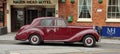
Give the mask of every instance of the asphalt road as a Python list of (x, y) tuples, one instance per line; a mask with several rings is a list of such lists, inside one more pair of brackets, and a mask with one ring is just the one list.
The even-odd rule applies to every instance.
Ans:
[[(17, 45), (15, 46), (20, 45), (33, 46), (35, 45), (30, 45), (27, 41), (23, 41), (9, 40), (0, 40), (0, 45)], [(50, 42), (52, 43), (48, 42), (50, 43), (45, 43), (41, 45), (37, 45), (40, 46), (60, 46), (67, 47), (65, 46), (70, 47), (85, 47), (83, 45), (79, 43), (71, 44), (65, 44), (61, 42), (62, 43), (56, 43)], [(120, 49), (120, 44), (116, 44), (104, 43), (96, 43), (98, 44), (94, 47), (92, 48), (96, 48), (109, 49)], [(87, 48), (88, 48), (88, 47), (87, 46)]]
[[(0, 54), (11, 54), (11, 52), (15, 54), (21, 53), (22, 54), (31, 54), (29, 53), (34, 54), (39, 54), (37, 53), (47, 54), (58, 54), (56, 53), (61, 54), (120, 54), (120, 44), (116, 44), (104, 43), (96, 43), (98, 44), (94, 47), (85, 47), (81, 44), (76, 43), (74, 44), (70, 44), (56, 43), (47, 43), (40, 45), (37, 46), (31, 45), (27, 42), (12, 40), (0, 40)], [(18, 53), (15, 53), (16, 52)]]

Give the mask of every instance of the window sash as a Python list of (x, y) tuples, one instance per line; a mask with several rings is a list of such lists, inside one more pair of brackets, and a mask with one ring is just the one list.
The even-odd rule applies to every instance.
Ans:
[[(78, 11), (79, 15), (78, 13), (78, 18), (91, 18), (92, 17), (91, 13), (92, 11), (92, 7), (91, 9), (92, 5), (92, 0), (79, 0), (78, 8), (79, 6)], [(84, 6), (83, 3), (86, 2), (86, 4)]]
[(107, 18), (110, 19), (120, 19), (120, 0), (108, 0), (107, 9)]

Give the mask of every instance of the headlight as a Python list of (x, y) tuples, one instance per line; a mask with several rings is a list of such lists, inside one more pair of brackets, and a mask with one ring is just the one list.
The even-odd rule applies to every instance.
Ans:
[(96, 30), (96, 28), (93, 24), (93, 30)]

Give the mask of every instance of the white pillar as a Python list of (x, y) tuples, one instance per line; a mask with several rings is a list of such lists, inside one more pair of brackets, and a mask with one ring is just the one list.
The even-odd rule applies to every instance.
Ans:
[(7, 4), (7, 25), (8, 33), (12, 32), (11, 31), (11, 9), (9, 4)]
[(58, 8), (59, 4), (58, 6), (58, 0), (57, 1), (55, 7), (55, 17), (58, 17), (58, 10), (59, 6)]

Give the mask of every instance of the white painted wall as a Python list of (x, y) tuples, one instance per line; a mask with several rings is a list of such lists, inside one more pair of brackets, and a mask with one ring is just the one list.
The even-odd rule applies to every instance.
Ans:
[(55, 7), (55, 17), (58, 17), (58, 8), (59, 4), (58, 6), (58, 0), (57, 1)]

